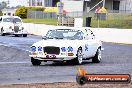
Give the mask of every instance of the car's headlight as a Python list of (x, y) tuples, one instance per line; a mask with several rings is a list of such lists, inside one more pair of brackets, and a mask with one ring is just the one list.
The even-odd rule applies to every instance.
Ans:
[(38, 51), (42, 51), (42, 47), (38, 47)]
[(62, 47), (61, 50), (62, 52), (66, 52), (66, 48), (64, 47)]
[(36, 47), (34, 46), (32, 46), (31, 49), (32, 52), (35, 52), (36, 51)]
[(24, 30), (24, 27), (21, 27), (22, 30)]
[(73, 49), (70, 45), (68, 48), (68, 52), (72, 52), (73, 50)]
[(12, 26), (10, 26), (9, 29), (12, 29)]

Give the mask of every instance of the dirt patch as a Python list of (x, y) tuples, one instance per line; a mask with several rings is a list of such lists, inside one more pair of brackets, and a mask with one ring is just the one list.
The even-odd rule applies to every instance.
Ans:
[(82, 86), (77, 84), (78, 83), (48, 83), (44, 84), (23, 84), (17, 85), (19, 84), (15, 85), (1, 85), (0, 88), (132, 88), (132, 83), (126, 84), (86, 84)]

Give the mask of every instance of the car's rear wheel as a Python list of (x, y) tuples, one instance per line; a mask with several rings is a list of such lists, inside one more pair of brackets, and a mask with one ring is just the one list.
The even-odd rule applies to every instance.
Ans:
[(83, 60), (82, 48), (79, 48), (77, 51), (77, 58), (74, 59), (73, 62), (74, 63), (78, 65), (82, 64)]
[(41, 61), (33, 58), (31, 58), (31, 61), (32, 65), (37, 66), (41, 64)]
[(95, 63), (99, 63), (101, 60), (101, 48), (98, 48), (96, 53), (94, 57), (92, 58), (92, 62)]

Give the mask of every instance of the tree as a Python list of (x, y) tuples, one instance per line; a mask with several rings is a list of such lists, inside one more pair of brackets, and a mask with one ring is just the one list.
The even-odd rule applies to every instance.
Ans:
[(7, 7), (7, 3), (3, 1), (3, 2), (0, 3), (0, 10), (1, 10)]
[(27, 14), (28, 10), (35, 11), (44, 11), (45, 8), (39, 7), (26, 7), (22, 6), (24, 7), (20, 7), (16, 10), (15, 15), (20, 17), (23, 18), (27, 18)]
[(2, 13), (2, 9), (3, 9), (7, 7), (7, 3), (3, 1), (3, 2), (0, 3), (0, 16), (4, 15)]
[(16, 10), (15, 15), (20, 17), (23, 18), (27, 18), (27, 8), (25, 7), (20, 7)]

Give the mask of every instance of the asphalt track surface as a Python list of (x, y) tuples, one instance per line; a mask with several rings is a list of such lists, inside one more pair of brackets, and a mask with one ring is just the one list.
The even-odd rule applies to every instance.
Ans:
[(74, 65), (66, 63), (55, 63), (49, 62), (45, 63), (45, 62), (40, 66), (32, 66), (31, 62), (30, 61), (30, 57), (28, 56), (30, 53), (30, 47), (33, 43), (38, 41), (42, 39), (40, 38), (42, 37), (38, 36), (29, 35), (27, 38), (10, 36), (0, 36), (0, 84), (19, 84), (38, 83), (44, 83), (63, 82), (74, 82), (76, 81), (76, 77), (77, 69), (79, 66), (83, 67), (86, 71), (87, 73), (102, 74), (128, 74), (132, 75), (132, 45), (119, 44), (109, 43), (103, 43), (103, 46), (104, 50), (102, 53), (102, 59), (101, 63), (91, 63), (91, 60), (87, 61), (86, 61), (81, 65)]

